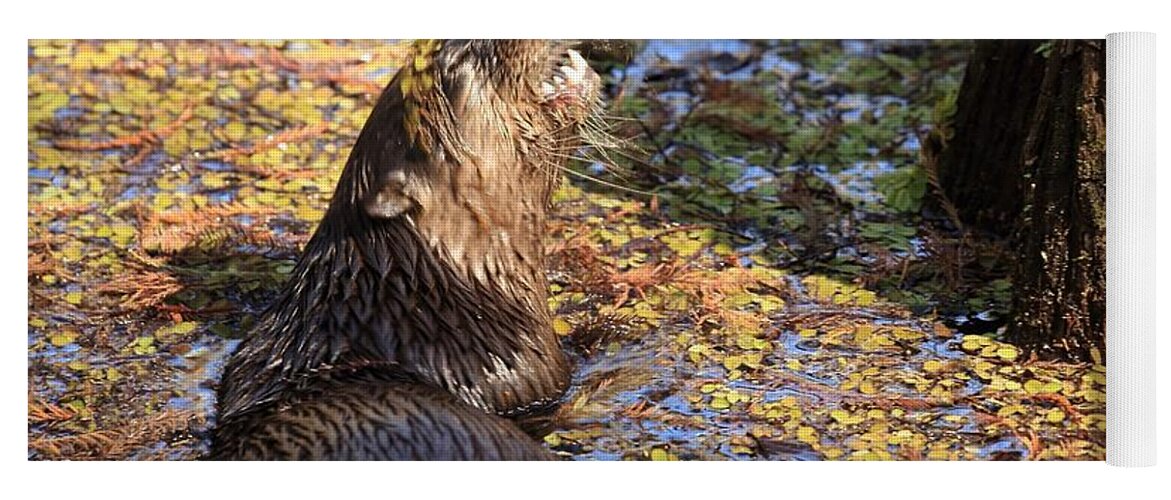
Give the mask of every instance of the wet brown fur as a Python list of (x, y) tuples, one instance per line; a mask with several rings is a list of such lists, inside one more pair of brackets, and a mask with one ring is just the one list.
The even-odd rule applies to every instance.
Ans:
[(565, 45), (540, 41), (452, 41), (419, 46), (420, 64), (402, 69), (382, 94), (354, 146), (330, 206), (279, 298), (263, 315), (227, 365), (219, 393), (219, 423), (214, 433), (213, 458), (438, 458), (546, 458), (549, 453), (499, 416), (521, 415), (554, 404), (568, 387), (570, 366), (550, 325), (542, 241), (547, 210), (562, 156), (579, 145), (578, 126), (592, 110), (592, 103), (566, 107), (543, 102), (540, 86), (565, 53)]

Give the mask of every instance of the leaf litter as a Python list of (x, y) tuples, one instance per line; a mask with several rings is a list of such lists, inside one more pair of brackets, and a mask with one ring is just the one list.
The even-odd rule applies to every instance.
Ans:
[[(974, 331), (957, 320), (988, 311), (1006, 314), (1008, 258), (1001, 242), (975, 242), (943, 214), (925, 208), (935, 167), (921, 137), (944, 136), (968, 48), (963, 42), (885, 41), (694, 42), (649, 41), (631, 63), (600, 63), (613, 90), (614, 133), (638, 144), (602, 163), (575, 165), (579, 172), (651, 194), (641, 196), (573, 175), (558, 189), (548, 238), (554, 327), (578, 359), (575, 384), (544, 443), (566, 457), (582, 459), (1102, 460), (1105, 447), (1104, 366), (1034, 361), (998, 339), (995, 327)], [(402, 43), (373, 41), (100, 41), (34, 40), (29, 42), (29, 457), (40, 459), (195, 459), (207, 451), (207, 430), (214, 422), (214, 386), (224, 359), (283, 282), (326, 205), (349, 149), (379, 91), (406, 53)]]

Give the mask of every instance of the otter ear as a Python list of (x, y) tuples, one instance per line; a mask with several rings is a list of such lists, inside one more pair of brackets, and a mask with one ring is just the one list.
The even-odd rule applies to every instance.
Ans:
[(387, 219), (397, 217), (410, 210), (421, 206), (412, 185), (409, 184), (407, 174), (401, 169), (397, 169), (386, 174), (378, 187), (368, 194), (363, 204), (366, 212), (370, 217)]

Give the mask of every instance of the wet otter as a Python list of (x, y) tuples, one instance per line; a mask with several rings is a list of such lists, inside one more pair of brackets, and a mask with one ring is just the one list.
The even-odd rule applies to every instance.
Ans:
[(558, 41), (424, 41), (413, 44), (413, 54), (383, 92), (353, 148), (328, 210), (276, 302), (266, 311), (228, 363), (219, 391), (219, 422), (213, 433), (212, 459), (544, 459), (554, 456), (506, 418), (553, 406), (568, 388), (570, 366), (550, 325), (542, 241), (548, 204), (565, 156), (581, 144), (582, 125), (598, 111), (600, 80), (578, 53)]

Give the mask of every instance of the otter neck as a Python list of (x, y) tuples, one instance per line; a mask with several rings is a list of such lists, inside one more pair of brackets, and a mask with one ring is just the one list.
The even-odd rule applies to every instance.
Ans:
[(556, 400), (567, 385), (568, 366), (552, 328), (548, 307), (543, 245), (548, 203), (548, 181), (536, 173), (506, 177), (482, 171), (476, 165), (431, 165), (431, 185), (442, 187), (415, 194), (416, 209), (392, 219), (356, 221), (342, 214), (334, 227), (347, 228), (332, 238), (336, 248), (361, 253), (346, 260), (354, 261), (352, 279), (373, 296), (368, 304), (343, 294), (337, 306), (348, 311), (348, 318), (336, 320), (341, 331), (349, 332), (355, 360), (389, 361), (432, 384), (443, 387), (471, 404), (500, 413), (515, 413)]

